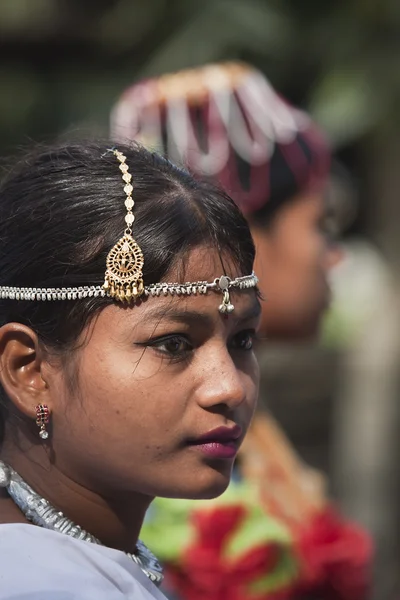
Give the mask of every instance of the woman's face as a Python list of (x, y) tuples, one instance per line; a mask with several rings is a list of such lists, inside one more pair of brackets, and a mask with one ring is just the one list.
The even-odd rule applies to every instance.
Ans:
[[(112, 305), (102, 311), (82, 337), (87, 340), (63, 370), (51, 366), (47, 379), (52, 397), (52, 446), (56, 466), (66, 475), (82, 485), (102, 494), (137, 491), (149, 495), (194, 498), (213, 497), (223, 492), (228, 484), (235, 455), (251, 421), (258, 393), (258, 367), (252, 348), (252, 343), (259, 320), (259, 304), (254, 290), (232, 293), (235, 310), (228, 318), (218, 312), (221, 296), (213, 292), (199, 296), (149, 298), (139, 306), (128, 308)], [(187, 263), (185, 277), (186, 281), (211, 280), (222, 274), (220, 258), (203, 247), (192, 252)], [(166, 279), (173, 282), (178, 274), (171, 272)], [(73, 384), (67, 381), (73, 371)]]

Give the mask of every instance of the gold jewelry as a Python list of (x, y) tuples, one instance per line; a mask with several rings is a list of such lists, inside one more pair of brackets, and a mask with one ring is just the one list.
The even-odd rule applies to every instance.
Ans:
[(122, 178), (125, 184), (123, 189), (126, 195), (125, 205), (127, 212), (125, 218), (126, 228), (123, 237), (120, 238), (107, 255), (104, 288), (109, 296), (123, 302), (125, 301), (129, 303), (135, 300), (141, 296), (144, 290), (142, 270), (144, 265), (144, 259), (142, 251), (132, 236), (132, 231), (131, 227), (134, 221), (134, 216), (132, 211), (134, 204), (132, 196), (133, 187), (131, 183), (132, 178), (127, 164), (125, 155), (117, 150), (113, 150), (114, 155), (116, 156), (120, 163), (119, 167), (122, 173)]

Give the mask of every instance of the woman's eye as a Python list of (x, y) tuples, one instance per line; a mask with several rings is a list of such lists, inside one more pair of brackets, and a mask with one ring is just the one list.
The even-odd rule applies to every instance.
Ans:
[(163, 353), (167, 355), (174, 356), (178, 356), (187, 353), (192, 350), (192, 346), (187, 339), (181, 336), (172, 336), (167, 338), (161, 339), (152, 343), (151, 346)]
[(233, 341), (233, 345), (235, 349), (241, 349), (239, 350), (249, 351), (253, 349), (254, 342), (255, 340), (256, 334), (254, 330), (250, 331), (243, 331), (236, 335)]

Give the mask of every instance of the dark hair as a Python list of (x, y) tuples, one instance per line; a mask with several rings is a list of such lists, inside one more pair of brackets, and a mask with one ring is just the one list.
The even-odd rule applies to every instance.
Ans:
[[(100, 285), (104, 282), (106, 254), (123, 234), (125, 213), (123, 184), (118, 159), (106, 149), (111, 145), (91, 141), (39, 148), (19, 162), (0, 186), (0, 285), (27, 287), (72, 287), (82, 285)], [(117, 145), (126, 156), (134, 188), (135, 209), (134, 236), (143, 251), (145, 261), (143, 274), (145, 285), (161, 281), (179, 259), (183, 259), (191, 249), (205, 243), (219, 251), (222, 261), (224, 257), (242, 274), (251, 274), (254, 258), (254, 246), (246, 221), (229, 197), (206, 182), (196, 181), (186, 172), (160, 156), (136, 144), (131, 146)], [(71, 351), (79, 335), (93, 316), (114, 301), (107, 297), (82, 299), (75, 301), (28, 301), (0, 300), (0, 326), (8, 322), (19, 322), (31, 326), (45, 346), (57, 352)]]

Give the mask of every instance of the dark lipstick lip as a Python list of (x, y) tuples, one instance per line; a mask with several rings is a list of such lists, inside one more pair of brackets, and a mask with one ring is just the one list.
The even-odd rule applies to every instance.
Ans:
[(212, 442), (223, 443), (234, 441), (238, 440), (242, 434), (242, 428), (236, 424), (234, 427), (219, 427), (212, 430), (192, 440), (191, 439), (191, 443), (198, 444), (203, 444)]

